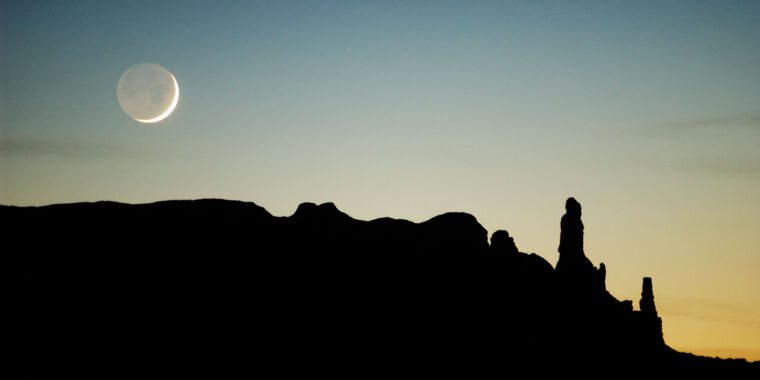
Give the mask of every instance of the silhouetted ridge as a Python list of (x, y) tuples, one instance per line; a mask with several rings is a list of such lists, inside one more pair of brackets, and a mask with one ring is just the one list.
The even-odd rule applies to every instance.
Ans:
[[(471, 373), (474, 368), (502, 374), (515, 368), (633, 368), (647, 372), (656, 368), (677, 371), (758, 371), (758, 364), (702, 358), (673, 351), (663, 341), (661, 320), (655, 308), (652, 278), (644, 278), (639, 312), (630, 300), (619, 301), (606, 290), (606, 269), (603, 263), (597, 268), (584, 254), (580, 203), (570, 197), (561, 224), (559, 259), (556, 269), (539, 255), (520, 252), (514, 238), (505, 230), (495, 231), (490, 238), (474, 216), (464, 213), (445, 213), (421, 223), (389, 218), (362, 221), (351, 218), (331, 203), (302, 203), (291, 217), (276, 217), (253, 203), (220, 200), (172, 201), (135, 205), (104, 202), (28, 207), (0, 206), (0, 218), (5, 221), (3, 251), (7, 257), (24, 336), (19, 352), (28, 353), (27, 369), (60, 357), (62, 363), (81, 369), (83, 357), (88, 363), (116, 361), (113, 366), (126, 369), (137, 362), (115, 363), (138, 352), (147, 357), (181, 356), (185, 360), (202, 362), (210, 357), (238, 358), (246, 351), (246, 368), (278, 370), (296, 365), (304, 369), (381, 368), (393, 371), (448, 369), (454, 365)], [(213, 375), (227, 366), (214, 366)]]

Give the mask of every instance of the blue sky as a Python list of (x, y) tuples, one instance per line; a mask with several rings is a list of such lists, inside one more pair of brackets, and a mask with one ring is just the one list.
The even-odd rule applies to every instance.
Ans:
[[(760, 264), (760, 198), (760, 3), (755, 1), (541, 1), (519, 2), (493, 1), (267, 1), (0, 1), (0, 203), (22, 205), (101, 200), (144, 202), (178, 198), (220, 197), (253, 201), (278, 215), (289, 215), (301, 201), (333, 202), (353, 216), (364, 219), (389, 216), (421, 221), (448, 210), (472, 212), (489, 231), (508, 228), (520, 248), (556, 262), (557, 228), (565, 197), (576, 196), (584, 205), (588, 253), (594, 262), (605, 261), (610, 271), (610, 287), (619, 297), (637, 299), (642, 276), (654, 274), (656, 294), (672, 302), (658, 307), (666, 312), (686, 303), (692, 312), (731, 292), (731, 309), (760, 314), (756, 269)], [(156, 126), (141, 126), (122, 112), (116, 100), (116, 83), (125, 69), (142, 62), (158, 63), (174, 73), (182, 95), (174, 114)], [(727, 316), (723, 325), (706, 324), (696, 317), (668, 327), (666, 314), (666, 338), (676, 346), (706, 352), (745, 352), (760, 358), (760, 324), (757, 320), (736, 331)], [(674, 310), (674, 319), (690, 314)]]

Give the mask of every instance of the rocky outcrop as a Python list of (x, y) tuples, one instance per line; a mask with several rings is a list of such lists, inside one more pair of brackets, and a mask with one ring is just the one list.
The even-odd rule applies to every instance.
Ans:
[(641, 298), (639, 302), (640, 310), (637, 315), (636, 321), (638, 325), (635, 329), (639, 331), (638, 337), (641, 343), (645, 347), (661, 347), (665, 345), (662, 330), (662, 321), (658, 314), (655, 306), (652, 279), (649, 277), (643, 277)]
[(578, 274), (589, 274), (593, 272), (595, 268), (589, 259), (585, 256), (584, 247), (584, 226), (581, 220), (581, 204), (571, 197), (567, 199), (565, 207), (566, 211), (561, 220), (561, 227), (559, 251), (559, 259), (556, 268), (558, 272)]
[(491, 254), (500, 255), (514, 256), (519, 253), (518, 249), (513, 239), (506, 230), (498, 230), (492, 234), (490, 241), (490, 245), (489, 250)]
[(460, 212), (449, 212), (432, 218), (420, 224), (417, 232), (420, 239), (417, 251), (440, 257), (456, 257), (461, 260), (463, 256), (476, 255), (482, 255), (488, 250), (487, 231), (480, 224), (475, 217), (469, 214)]
[(645, 314), (650, 315), (657, 316), (657, 311), (655, 306), (653, 290), (652, 285), (652, 279), (649, 277), (644, 277), (643, 280), (641, 298), (639, 302), (640, 307), (640, 311)]
[(554, 274), (554, 268), (544, 258), (534, 253), (528, 254), (519, 251), (513, 239), (506, 230), (498, 230), (492, 234), (490, 242), (489, 253), (492, 257), (501, 259), (505, 266), (504, 270), (507, 270), (510, 275), (515, 276), (522, 276), (545, 279)]
[(576, 199), (571, 197), (566, 200), (565, 208), (566, 212), (561, 219), (561, 226), (559, 252), (559, 257), (556, 268), (559, 279), (564, 285), (563, 291), (570, 297), (582, 297), (597, 299), (606, 299), (611, 303), (618, 302), (606, 290), (606, 267), (603, 262), (597, 269), (586, 256), (584, 250), (584, 226), (581, 219), (582, 209), (580, 204)]

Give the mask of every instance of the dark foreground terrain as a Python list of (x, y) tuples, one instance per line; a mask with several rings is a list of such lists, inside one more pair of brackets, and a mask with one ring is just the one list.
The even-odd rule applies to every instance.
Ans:
[(576, 370), (607, 377), (637, 373), (653, 375), (660, 373), (760, 375), (760, 363), (700, 357), (674, 351), (664, 343), (650, 278), (643, 281), (642, 296), (635, 310), (631, 301), (619, 301), (605, 290), (605, 265), (594, 266), (584, 255), (580, 204), (570, 199), (561, 223), (559, 261), (555, 267), (539, 256), (519, 252), (506, 230), (494, 233), (489, 241), (486, 231), (471, 214), (447, 213), (418, 224), (399, 219), (354, 220), (331, 204), (302, 204), (291, 217), (275, 217), (253, 203), (218, 200), (171, 201), (140, 205), (101, 202), (23, 208), (0, 206), (5, 272), (10, 281), (9, 331), (14, 337), (12, 362), (31, 378), (44, 374), (70, 374), (101, 377), (248, 374), (274, 374), (279, 377), (298, 374), (388, 375), (479, 374), (514, 375), (517, 370), (547, 373)]

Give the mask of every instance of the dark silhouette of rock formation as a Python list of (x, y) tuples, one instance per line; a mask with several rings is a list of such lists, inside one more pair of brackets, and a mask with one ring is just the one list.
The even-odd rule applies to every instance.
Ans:
[(508, 373), (516, 369), (581, 368), (597, 371), (609, 367), (647, 371), (661, 369), (699, 373), (714, 371), (740, 373), (758, 371), (759, 364), (696, 357), (671, 350), (662, 339), (662, 322), (655, 309), (651, 281), (645, 277), (639, 311), (633, 311), (632, 301), (619, 301), (606, 290), (604, 263), (597, 270), (584, 253), (580, 204), (571, 198), (562, 217), (558, 269), (539, 256), (520, 252), (507, 230), (494, 232), (489, 246), (486, 231), (469, 213), (446, 213), (419, 224), (387, 217), (366, 222), (351, 218), (331, 204), (303, 203), (291, 217), (275, 217), (256, 204), (221, 200), (171, 201), (137, 205), (103, 202), (30, 207), (0, 206), (0, 219), (6, 222), (2, 244), (21, 336), (17, 348), (22, 366), (33, 376), (88, 372), (103, 377), (97, 365), (106, 365), (108, 374), (160, 364), (197, 375), (206, 371), (217, 376), (227, 368), (257, 373), (292, 371), (362, 373), (418, 371)]
[(641, 298), (639, 303), (641, 312), (647, 314), (657, 316), (652, 285), (652, 279), (649, 277), (644, 277), (643, 280)]
[(644, 277), (643, 280), (641, 298), (639, 302), (640, 308), (638, 318), (640, 326), (639, 330), (644, 342), (650, 347), (665, 345), (662, 332), (662, 321), (656, 310), (652, 285), (652, 279), (649, 277)]
[(581, 204), (572, 197), (567, 199), (565, 207), (567, 212), (561, 217), (561, 227), (559, 253), (559, 257), (556, 269), (556, 273), (561, 286), (561, 291), (567, 299), (576, 299), (578, 305), (587, 310), (591, 306), (605, 305), (602, 308), (619, 308), (619, 301), (606, 291), (606, 267), (603, 262), (597, 269), (586, 256), (583, 248), (584, 228), (581, 218)]
[(590, 260), (585, 256), (583, 241), (584, 235), (584, 226), (581, 220), (581, 205), (573, 198), (568, 198), (565, 205), (566, 213), (561, 220), (560, 246), (558, 250), (560, 254), (559, 260), (557, 264), (557, 271), (571, 273), (591, 273), (594, 267)]
[(512, 256), (516, 256), (519, 252), (513, 238), (509, 234), (506, 230), (499, 230), (494, 232), (491, 238), (490, 243), (490, 251), (492, 254)]

